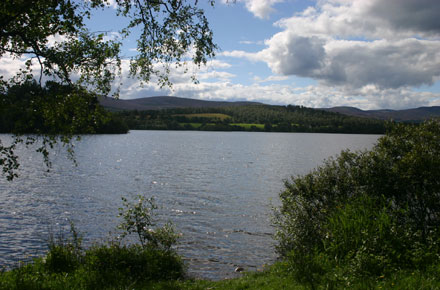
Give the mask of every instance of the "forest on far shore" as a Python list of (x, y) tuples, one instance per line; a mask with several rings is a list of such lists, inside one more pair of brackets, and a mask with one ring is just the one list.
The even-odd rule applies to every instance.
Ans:
[[(255, 103), (215, 107), (206, 106), (202, 107), (188, 107), (148, 110), (132, 110), (112, 111), (112, 108), (101, 105), (96, 95), (88, 93), (82, 89), (66, 85), (61, 85), (54, 82), (47, 82), (43, 88), (35, 81), (29, 81), (23, 84), (11, 86), (5, 93), (0, 93), (0, 133), (29, 134), (62, 134), (66, 135), (79, 134), (94, 134), (125, 133), (129, 130), (189, 130), (224, 131), (293, 132), (332, 133), (383, 134), (386, 130), (386, 121), (377, 119), (353, 116), (295, 105), (280, 106)], [(67, 94), (67, 98), (61, 98)]]
[(294, 105), (283, 106), (265, 105), (256, 104), (251, 105), (223, 107), (217, 108), (181, 108), (157, 110), (135, 111), (122, 111), (112, 113), (119, 119), (126, 123), (129, 129), (138, 130), (194, 130), (217, 131), (250, 131), (273, 132), (303, 132), (326, 133), (348, 133), (371, 134), (384, 134), (387, 126), (385, 121), (367, 118), (357, 117)]

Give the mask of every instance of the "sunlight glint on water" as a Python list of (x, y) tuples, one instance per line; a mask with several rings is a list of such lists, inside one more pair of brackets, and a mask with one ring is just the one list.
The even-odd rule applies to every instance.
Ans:
[[(379, 136), (365, 135), (222, 132), (135, 131), (125, 135), (84, 136), (76, 145), (76, 156), (79, 166), (75, 168), (62, 151), (56, 149), (51, 172), (47, 173), (38, 154), (23, 150), (21, 154), (22, 170), (18, 179), (12, 182), (0, 178), (0, 265), (11, 265), (30, 256), (40, 255), (45, 252), (49, 234), (68, 229), (68, 220), (72, 220), (84, 236), (86, 244), (103, 240), (116, 235), (117, 215), (121, 202), (121, 196), (140, 194), (154, 196), (161, 207), (158, 218), (162, 221), (171, 220), (183, 236), (177, 249), (186, 260), (191, 275), (205, 278), (218, 279), (235, 276), (234, 269), (238, 265), (248, 270), (255, 270), (273, 261), (276, 256), (273, 249), (272, 228), (270, 224), (270, 206), (277, 203), (277, 196), (283, 187), (283, 180), (293, 175), (304, 174), (321, 163), (324, 159), (339, 153), (343, 149), (349, 148), (353, 150), (370, 148)], [(8, 135), (0, 135), (2, 142)]]

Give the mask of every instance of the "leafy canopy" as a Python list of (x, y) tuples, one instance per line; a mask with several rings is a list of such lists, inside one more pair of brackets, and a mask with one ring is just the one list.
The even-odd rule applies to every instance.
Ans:
[[(91, 17), (93, 10), (102, 9), (109, 4), (104, 0), (77, 1), (63, 0), (50, 0), (46, 1), (30, 0), (5, 0), (0, 3), (0, 43), (0, 56), (27, 57), (27, 69), (21, 72), (21, 77), (38, 77), (41, 83), (42, 77), (52, 77), (61, 82), (71, 83), (73, 74), (79, 74), (78, 83), (92, 87), (104, 94), (108, 94), (117, 71), (121, 64), (121, 42), (107, 37), (105, 32), (93, 32), (86, 27), (85, 20)], [(169, 83), (167, 76), (171, 64), (182, 66), (187, 59), (187, 54), (192, 54), (191, 59), (197, 66), (206, 62), (208, 57), (213, 57), (217, 47), (213, 42), (213, 35), (203, 10), (197, 7), (197, 1), (173, 0), (158, 1), (154, 0), (139, 0), (135, 1), (115, 0), (118, 17), (128, 18), (130, 24), (118, 31), (123, 39), (136, 31), (141, 31), (137, 43), (138, 54), (130, 59), (131, 72), (132, 76), (138, 76), (147, 83), (153, 75), (157, 75), (161, 84)], [(32, 71), (31, 66), (35, 61), (39, 64), (40, 70), (36, 76)], [(165, 69), (159, 70), (155, 64), (164, 63)]]
[[(19, 143), (33, 144), (39, 139), (50, 147), (58, 141), (68, 145), (74, 133), (94, 133), (93, 122), (105, 122), (100, 113), (92, 106), (85, 110), (82, 101), (96, 98), (97, 94), (107, 95), (113, 91), (118, 96), (118, 88), (111, 87), (121, 72), (122, 63), (126, 61), (130, 66), (130, 76), (139, 78), (141, 82), (149, 82), (154, 76), (161, 86), (171, 85), (168, 76), (172, 68), (185, 66), (189, 60), (198, 65), (205, 64), (208, 58), (213, 57), (217, 48), (213, 41), (213, 35), (203, 10), (198, 7), (197, 1), (175, 0), (114, 0), (117, 16), (128, 19), (128, 25), (119, 31), (120, 39), (109, 38), (109, 32), (91, 32), (86, 25), (86, 20), (93, 17), (93, 12), (107, 7), (111, 4), (106, 0), (73, 1), (69, 0), (5, 0), (0, 2), (0, 58), (8, 58), (25, 59), (25, 65), (10, 80), (0, 75), (0, 95), (3, 110), (23, 105), (15, 95), (16, 88), (29, 89), (26, 94), (31, 103), (34, 96), (38, 96), (36, 113), (42, 116), (41, 122), (55, 126), (42, 133), (28, 123), (21, 131), (18, 123), (10, 132), (18, 134), (12, 143), (8, 145), (0, 143), (0, 164), (10, 180), (16, 176), (15, 170), (19, 167), (18, 158), (15, 154), (15, 146)], [(133, 34), (138, 37), (137, 46), (138, 54), (126, 60), (121, 57), (122, 40)], [(43, 89), (46, 80), (55, 82), (69, 89), (61, 92), (52, 85)], [(36, 133), (37, 137), (22, 139), (19, 134)], [(55, 94), (58, 100), (55, 104), (52, 98), (45, 98), (47, 94)], [(82, 114), (71, 116), (69, 110), (81, 110)], [(28, 117), (25, 113), (22, 119), (16, 122), (25, 124)], [(46, 110), (42, 108), (54, 105), (53, 110)], [(72, 95), (77, 95), (76, 101), (72, 104)], [(31, 83), (36, 80), (41, 89)], [(50, 105), (45, 104), (46, 99), (50, 99)], [(20, 107), (25, 111), (30, 108)], [(82, 130), (88, 126), (90, 130)], [(77, 129), (80, 122), (81, 130)], [(56, 124), (63, 124), (61, 128)]]

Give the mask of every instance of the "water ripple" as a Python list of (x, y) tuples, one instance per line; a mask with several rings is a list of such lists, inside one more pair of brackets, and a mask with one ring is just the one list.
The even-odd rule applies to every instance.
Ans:
[[(275, 259), (273, 232), (269, 219), (271, 203), (277, 204), (277, 196), (283, 185), (282, 181), (292, 175), (303, 174), (319, 164), (326, 158), (346, 148), (356, 149), (370, 147), (376, 140), (378, 136), (323, 134), (298, 134), (215, 132), (133, 131), (126, 135), (83, 136), (82, 140), (76, 144), (76, 156), (79, 166), (73, 166), (59, 147), (52, 156), (53, 169), (46, 173), (41, 156), (23, 148), (19, 150), (21, 166), (20, 178), (12, 182), (0, 178), (0, 266), (13, 266), (20, 260), (27, 260), (46, 252), (49, 234), (68, 231), (70, 219), (83, 234), (87, 245), (111, 237), (119, 221), (117, 215), (122, 196), (141, 194), (155, 197), (160, 206), (158, 218), (162, 221), (171, 220), (182, 237), (177, 249), (187, 263), (190, 275), (213, 279), (238, 276), (233, 270), (238, 266), (251, 270), (261, 269), (262, 265), (270, 263)], [(3, 144), (10, 136), (0, 135)]]

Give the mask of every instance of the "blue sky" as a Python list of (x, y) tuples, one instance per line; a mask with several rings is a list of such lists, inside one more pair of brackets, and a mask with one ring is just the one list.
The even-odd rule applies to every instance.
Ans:
[[(213, 8), (203, 0), (199, 0), (199, 5), (203, 7), (214, 32), (214, 39), (220, 48), (215, 58), (202, 68), (189, 65), (189, 72), (196, 75), (200, 84), (193, 84), (189, 74), (185, 75), (180, 69), (172, 70), (170, 76), (174, 87), (162, 89), (153, 81), (140, 87), (139, 81), (128, 77), (128, 65), (124, 62), (120, 98), (125, 99), (165, 95), (211, 100), (241, 100), (258, 101), (273, 104), (290, 104), (314, 107), (353, 106), (364, 109), (400, 109), (427, 106), (440, 105), (440, 1), (434, 0), (244, 0), (231, 1), (218, 0)], [(109, 0), (110, 7), (94, 14), (88, 24), (92, 31), (102, 30), (110, 31), (109, 36), (116, 35), (123, 26), (124, 20), (116, 16), (111, 4), (115, 0)], [(134, 38), (124, 40), (123, 54), (129, 56), (135, 54), (136, 42)], [(0, 72), (5, 75), (16, 63), (9, 59), (1, 59)]]

